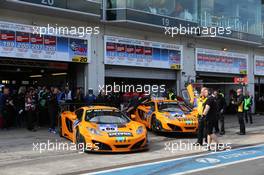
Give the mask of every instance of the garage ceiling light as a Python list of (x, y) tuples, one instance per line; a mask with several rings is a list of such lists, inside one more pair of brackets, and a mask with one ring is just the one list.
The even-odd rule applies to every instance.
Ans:
[(58, 76), (67, 75), (67, 73), (53, 73), (52, 76)]
[(43, 76), (41, 75), (32, 75), (28, 77), (32, 78), (41, 78)]

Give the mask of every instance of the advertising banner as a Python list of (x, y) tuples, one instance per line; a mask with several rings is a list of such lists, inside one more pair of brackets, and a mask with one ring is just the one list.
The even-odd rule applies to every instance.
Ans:
[(248, 77), (234, 77), (234, 83), (237, 84), (248, 84)]
[(264, 56), (260, 56), (256, 55), (254, 61), (254, 68), (255, 66), (254, 71), (255, 75), (262, 76), (264, 76)]
[(114, 65), (134, 66), (145, 67), (158, 68), (171, 69), (175, 69), (179, 70), (182, 69), (182, 46), (172, 44), (168, 44), (150, 41), (139, 40), (127, 38), (110, 36), (105, 36), (105, 59), (104, 57), (105, 64)]
[(20, 24), (10, 23), (0, 21), (0, 57), (4, 57), (19, 58), (40, 60), (72, 62), (88, 63), (90, 57), (89, 55), (90, 37), (82, 38), (72, 35), (62, 36), (64, 35), (44, 35), (34, 34), (33, 26)]
[(248, 73), (248, 56), (247, 54), (243, 54), (231, 52), (222, 51), (206, 49), (197, 48), (196, 51), (196, 71), (206, 72), (225, 73), (238, 74), (242, 74), (244, 75)]

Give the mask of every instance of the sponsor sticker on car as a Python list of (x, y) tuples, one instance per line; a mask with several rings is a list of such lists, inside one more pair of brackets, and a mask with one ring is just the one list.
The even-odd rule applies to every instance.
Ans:
[(116, 137), (116, 141), (119, 142), (125, 142), (126, 141), (126, 137)]
[(185, 123), (188, 124), (192, 124), (192, 121), (188, 120), (187, 119)]
[(109, 132), (108, 135), (110, 137), (132, 137), (133, 136), (131, 132)]

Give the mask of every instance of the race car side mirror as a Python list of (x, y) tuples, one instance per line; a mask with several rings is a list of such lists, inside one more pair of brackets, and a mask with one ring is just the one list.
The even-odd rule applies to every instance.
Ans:
[(132, 118), (134, 120), (136, 117), (136, 115), (132, 114), (131, 116), (131, 120)]

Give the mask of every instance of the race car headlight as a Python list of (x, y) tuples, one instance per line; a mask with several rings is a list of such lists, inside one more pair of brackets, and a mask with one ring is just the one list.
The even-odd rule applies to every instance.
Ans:
[(138, 135), (142, 134), (144, 130), (143, 126), (139, 126), (136, 131), (136, 132)]
[(88, 130), (91, 134), (96, 135), (100, 135), (101, 136), (102, 135), (100, 131), (94, 128), (89, 128), (87, 127)]

